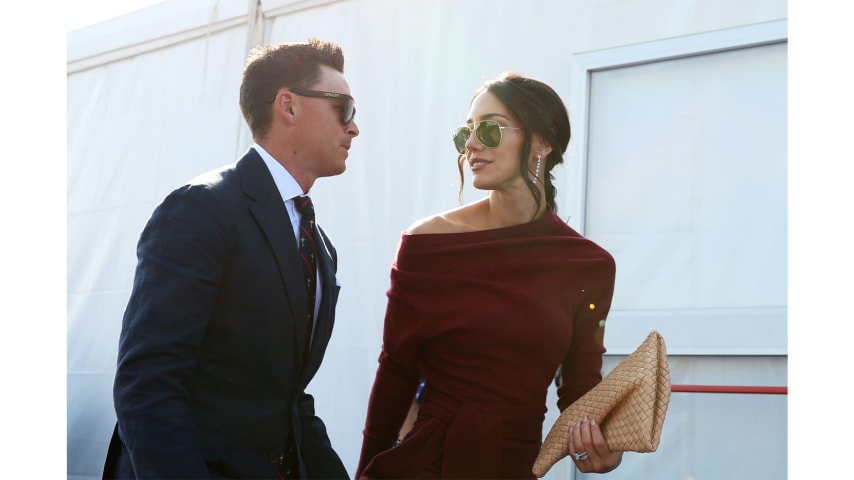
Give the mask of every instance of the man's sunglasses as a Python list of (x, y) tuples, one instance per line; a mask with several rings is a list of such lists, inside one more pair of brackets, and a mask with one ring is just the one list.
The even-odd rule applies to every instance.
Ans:
[(467, 125), (459, 127), (455, 130), (453, 137), (454, 144), (457, 150), (461, 154), (465, 154), (466, 150), (466, 143), (470, 137), (473, 128), (478, 141), (484, 148), (495, 148), (500, 145), (502, 138), (502, 130), (507, 129), (517, 130), (522, 128), (502, 126), (495, 120), (485, 120), (471, 126)]
[(345, 102), (340, 105), (342, 113), (340, 121), (341, 120), (343, 125), (347, 125), (352, 122), (356, 112), (355, 105), (355, 101), (353, 97), (347, 94), (296, 88), (289, 88), (290, 91), (301, 96), (327, 98), (337, 100), (342, 100)]

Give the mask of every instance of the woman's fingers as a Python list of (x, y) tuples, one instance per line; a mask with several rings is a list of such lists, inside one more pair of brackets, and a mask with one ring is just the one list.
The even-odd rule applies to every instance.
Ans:
[(599, 425), (595, 420), (590, 420), (589, 424), (590, 440), (589, 444), (599, 457), (606, 458), (611, 456), (610, 450)]
[(590, 437), (589, 426), (580, 421), (569, 429), (569, 454), (580, 471), (585, 472), (590, 471), (587, 466), (590, 461), (590, 453), (587, 449), (585, 439)]
[(595, 420), (585, 418), (569, 428), (569, 454), (579, 471), (586, 473), (593, 472), (603, 473), (611, 470), (620, 464), (622, 455), (618, 452), (611, 452), (608, 447), (607, 442), (599, 425)]

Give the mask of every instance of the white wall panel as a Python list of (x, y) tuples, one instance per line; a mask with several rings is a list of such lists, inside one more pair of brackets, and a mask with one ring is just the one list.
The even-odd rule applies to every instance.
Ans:
[[(614, 305), (606, 344), (612, 351), (623, 352), (634, 346), (623, 335), (632, 329), (627, 325), (641, 321), (645, 329), (657, 328), (685, 353), (695, 353), (786, 354), (787, 260), (787, 47), (784, 21), (765, 24), (577, 55), (584, 87), (578, 95), (587, 112), (580, 154), (585, 176), (576, 179), (577, 190), (586, 192), (580, 212), (585, 234), (598, 241), (616, 256), (618, 268)], [(698, 329), (704, 333), (696, 343), (693, 339)]]

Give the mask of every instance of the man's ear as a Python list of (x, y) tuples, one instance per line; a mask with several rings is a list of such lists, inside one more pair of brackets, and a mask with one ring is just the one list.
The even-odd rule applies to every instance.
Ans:
[(289, 91), (283, 90), (276, 96), (273, 107), (273, 115), (282, 118), (287, 124), (291, 124), (294, 122), (296, 114), (295, 112), (294, 97)]

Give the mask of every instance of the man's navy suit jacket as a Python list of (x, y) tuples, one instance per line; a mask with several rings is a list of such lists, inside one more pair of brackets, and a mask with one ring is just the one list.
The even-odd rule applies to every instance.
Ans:
[(265, 163), (252, 148), (236, 163), (201, 176), (172, 192), (154, 211), (138, 240), (138, 261), (131, 296), (123, 319), (114, 392), (117, 422), (105, 464), (104, 478), (261, 478), (276, 479), (282, 461), (298, 470), (300, 478), (348, 478), (343, 463), (332, 448), (323, 422), (315, 415), (313, 398), (303, 391), (320, 366), (331, 335), (339, 291), (336, 249), (318, 226), (318, 264), (322, 285), (322, 298), (309, 356), (304, 356), (308, 320), (305, 289), (296, 239), (282, 198)]

